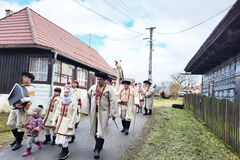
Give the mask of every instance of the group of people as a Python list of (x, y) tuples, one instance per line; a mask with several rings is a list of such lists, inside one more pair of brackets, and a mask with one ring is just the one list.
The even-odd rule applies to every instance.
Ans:
[[(68, 145), (74, 141), (75, 137), (75, 131), (80, 121), (80, 112), (86, 116), (90, 115), (90, 134), (95, 138), (94, 156), (95, 160), (100, 158), (100, 153), (104, 144), (105, 132), (110, 116), (115, 123), (115, 119), (119, 117), (121, 118), (123, 129), (120, 131), (127, 135), (128, 135), (131, 122), (137, 112), (142, 112), (143, 107), (145, 111), (144, 115), (151, 115), (153, 102), (154, 90), (151, 86), (151, 82), (147, 80), (143, 82), (143, 85), (134, 83), (126, 79), (121, 80), (121, 85), (117, 89), (111, 85), (111, 80), (106, 73), (100, 72), (95, 73), (98, 83), (90, 87), (84, 99), (81, 96), (80, 86), (76, 80), (71, 84), (69, 81), (64, 87), (64, 93), (62, 98), (61, 95), (61, 88), (55, 88), (53, 95), (49, 100), (48, 106), (44, 108), (42, 105), (35, 106), (31, 106), (33, 100), (35, 95), (35, 87), (31, 84), (35, 77), (31, 73), (25, 72), (22, 74), (23, 78), (23, 82), (22, 89), (25, 89), (28, 93), (30, 100), (24, 97), (19, 100), (18, 103), (13, 104), (12, 107), (7, 124), (10, 128), (15, 138), (15, 139), (11, 144), (13, 152), (14, 151), (20, 148), (22, 142), (25, 129), (27, 129), (27, 148), (23, 155), (24, 157), (30, 155), (33, 143), (37, 145), (40, 150), (43, 144), (49, 144), (53, 145), (57, 144), (63, 148), (59, 155), (59, 159), (66, 159), (70, 154)], [(30, 107), (33, 110), (27, 122), (25, 122), (27, 112)], [(41, 132), (45, 132), (45, 140), (42, 142), (38, 137)], [(9, 98), (12, 97), (10, 92)]]

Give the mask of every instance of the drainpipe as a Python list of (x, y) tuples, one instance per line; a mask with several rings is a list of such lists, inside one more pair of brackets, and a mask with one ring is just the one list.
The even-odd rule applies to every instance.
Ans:
[(55, 63), (57, 58), (58, 52), (57, 53), (54, 49), (52, 52), (54, 53), (54, 60), (52, 64), (52, 71), (51, 80), (51, 84), (49, 93), (49, 97), (51, 97), (53, 92), (54, 77)]

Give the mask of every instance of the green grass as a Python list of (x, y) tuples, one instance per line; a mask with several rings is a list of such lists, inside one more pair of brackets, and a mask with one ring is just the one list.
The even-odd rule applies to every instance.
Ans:
[[(150, 117), (147, 123), (142, 135), (140, 137), (139, 141), (129, 148), (123, 159), (126, 160), (158, 160), (165, 159), (172, 160), (176, 159), (190, 160), (211, 159), (223, 160), (234, 159), (240, 159), (234, 154), (224, 145), (220, 139), (216, 137), (213, 133), (208, 131), (201, 123), (189, 114), (184, 110), (170, 108), (172, 104), (181, 104), (183, 99), (179, 99), (175, 100), (167, 100), (159, 99), (155, 100), (154, 107), (154, 115)], [(146, 137), (148, 138), (142, 141)]]
[(0, 133), (7, 132), (11, 131), (10, 130), (7, 125), (8, 115), (7, 113), (0, 113)]
[(9, 145), (9, 142), (13, 140), (13, 137), (11, 132), (7, 125), (8, 115), (8, 113), (0, 113), (0, 149), (4, 148), (5, 146)]

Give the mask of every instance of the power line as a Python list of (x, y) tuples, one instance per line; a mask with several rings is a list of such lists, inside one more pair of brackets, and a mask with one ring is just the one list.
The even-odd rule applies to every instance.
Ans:
[(140, 34), (141, 34), (141, 33), (131, 29), (123, 25), (122, 24), (112, 20), (109, 18), (99, 13), (88, 7), (87, 7), (84, 5), (80, 3), (76, 0), (73, 0), (75, 3), (84, 8), (101, 17), (111, 22), (112, 23), (113, 23), (122, 27), (132, 32), (134, 32)]
[(137, 18), (135, 19), (145, 25), (147, 25), (143, 20), (136, 15), (134, 11), (129, 8), (123, 1), (119, 0), (120, 1), (116, 0), (114, 1), (117, 2), (121, 8), (125, 10), (127, 13), (128, 11), (128, 15), (129, 14), (135, 18)]
[(125, 15), (127, 17), (132, 20), (132, 17), (131, 17), (127, 14), (121, 10), (118, 9), (120, 8), (118, 8), (111, 3), (107, 0), (103, 1), (101, 2), (103, 2), (109, 6), (116, 9), (117, 10), (123, 15)]
[(219, 15), (227, 10), (233, 6), (234, 5), (232, 5), (228, 7), (214, 15), (201, 22), (197, 24), (182, 30), (175, 32), (164, 33), (162, 32), (155, 32), (156, 34), (165, 35), (169, 35), (182, 33), (192, 29), (201, 25), (205, 23)]
[(135, 39), (142, 36), (146, 34), (148, 32), (144, 32), (146, 33), (140, 34), (138, 35), (133, 37), (122, 39), (108, 39), (108, 38), (105, 40), (110, 41), (123, 41)]

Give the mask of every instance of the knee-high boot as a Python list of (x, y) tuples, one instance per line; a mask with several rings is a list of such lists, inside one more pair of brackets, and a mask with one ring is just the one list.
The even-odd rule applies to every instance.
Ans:
[(126, 128), (125, 135), (128, 135), (131, 122), (132, 121), (126, 121)]
[(17, 141), (16, 139), (18, 131), (17, 132), (17, 128), (13, 130), (11, 130), (15, 138), (15, 140), (9, 144), (12, 146), (15, 145)]
[(122, 120), (122, 124), (123, 128), (121, 131), (121, 132), (125, 132), (126, 128), (126, 120), (124, 120), (126, 119)]

